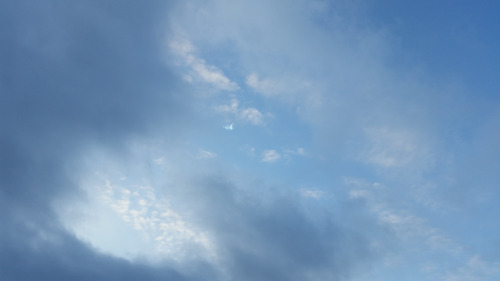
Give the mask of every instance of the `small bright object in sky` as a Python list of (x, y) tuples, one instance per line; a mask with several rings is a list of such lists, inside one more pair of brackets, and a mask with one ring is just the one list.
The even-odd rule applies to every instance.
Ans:
[(233, 130), (233, 123), (232, 123), (228, 125), (225, 125), (223, 126), (225, 130)]

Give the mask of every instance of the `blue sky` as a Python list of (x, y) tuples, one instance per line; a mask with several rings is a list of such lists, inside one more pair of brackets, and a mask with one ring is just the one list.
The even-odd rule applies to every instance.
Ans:
[(499, 54), (499, 5), (493, 1), (337, 1), (317, 0), (235, 1), (221, 0), (117, 2), (53, 1), (5, 1), (0, 4), (0, 193), (0, 280), (385, 280), (432, 280), (455, 281), (496, 280), (500, 277), (499, 173), (500, 145)]

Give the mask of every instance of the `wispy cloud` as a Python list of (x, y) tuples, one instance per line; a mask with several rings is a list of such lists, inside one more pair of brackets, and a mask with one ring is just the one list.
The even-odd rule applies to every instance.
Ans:
[[(195, 229), (170, 207), (168, 201), (157, 197), (153, 188), (146, 186), (122, 186), (128, 182), (122, 180), (120, 185), (113, 184), (109, 180), (105, 180), (101, 187), (93, 188), (87, 187), (88, 196), (92, 198), (92, 202), (88, 206), (83, 208), (88, 217), (83, 219), (82, 223), (68, 217), (64, 217), (65, 222), (75, 234), (89, 242), (106, 253), (123, 257), (133, 261), (142, 256), (152, 260), (171, 259), (182, 261), (190, 256), (191, 249), (195, 246), (199, 248), (200, 253), (205, 252), (206, 257), (214, 256), (213, 248), (209, 239), (205, 234)], [(139, 239), (144, 241), (134, 241), (139, 245), (135, 247), (125, 247), (128, 252), (116, 251), (114, 244), (123, 242), (124, 234), (119, 232), (111, 221), (105, 222), (100, 226), (101, 231), (85, 231), (93, 227), (88, 220), (94, 216), (103, 216), (105, 208), (110, 208), (122, 221), (130, 227), (129, 231), (136, 231), (140, 234)], [(109, 233), (115, 237), (115, 242), (103, 240), (99, 237), (103, 231)], [(150, 246), (152, 252), (147, 251)]]
[(360, 156), (362, 161), (380, 166), (385, 168), (405, 166), (415, 161), (425, 161), (425, 164), (431, 164), (432, 159), (427, 144), (417, 133), (410, 130), (406, 130), (390, 129), (386, 127), (380, 128), (372, 128), (365, 131), (368, 142), (367, 147)]
[(257, 109), (252, 107), (242, 108), (239, 106), (239, 102), (237, 98), (232, 98), (229, 104), (220, 105), (215, 108), (216, 111), (220, 113), (226, 113), (231, 115), (239, 119), (250, 123), (254, 125), (265, 125), (264, 119), (264, 115)]
[(301, 195), (304, 197), (316, 199), (320, 199), (325, 196), (325, 192), (323, 190), (311, 188), (302, 188), (299, 190)]
[(265, 95), (270, 96), (278, 94), (282, 91), (283, 91), (283, 86), (278, 83), (277, 81), (273, 81), (269, 79), (260, 79), (257, 74), (251, 74), (247, 76), (246, 80), (246, 84), (252, 88), (253, 90), (257, 92)]
[(261, 161), (270, 163), (275, 162), (281, 158), (281, 155), (275, 150), (266, 150), (262, 152), (261, 157)]
[(284, 149), (283, 152), (286, 155), (290, 155), (305, 156), (307, 155), (306, 151), (303, 147), (299, 147), (296, 149)]
[(220, 90), (231, 91), (239, 90), (239, 86), (228, 78), (220, 69), (215, 66), (209, 64), (203, 59), (196, 57), (194, 46), (187, 40), (178, 39), (170, 42), (169, 46), (173, 52), (181, 58), (183, 62), (190, 70), (185, 76), (185, 79), (189, 82), (205, 82)]
[(287, 76), (272, 78), (261, 78), (255, 72), (246, 77), (246, 85), (253, 91), (267, 98), (274, 98), (287, 103), (294, 103), (303, 104), (304, 102), (309, 103), (314, 103), (314, 101), (318, 99), (317, 90), (313, 87), (311, 82), (307, 81), (304, 77), (296, 76), (291, 73)]
[(198, 158), (203, 159), (208, 159), (217, 157), (217, 154), (213, 152), (202, 149), (200, 149), (198, 156)]
[(493, 280), (494, 276), (500, 273), (500, 262), (490, 262), (486, 261), (479, 256), (472, 256), (466, 263), (466, 264), (458, 268), (454, 271), (450, 272), (445, 275), (445, 281), (472, 281), (489, 280)]

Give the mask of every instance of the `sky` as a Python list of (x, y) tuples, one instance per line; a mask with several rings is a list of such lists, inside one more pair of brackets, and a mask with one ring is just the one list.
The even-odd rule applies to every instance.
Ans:
[(367, 281), (398, 280), (487, 281), (500, 279), (500, 132), (500, 68), (499, 4), (495, 1), (294, 0), (92, 1), (11, 1), (0, 1), (0, 176), (0, 280), (170, 280), (175, 281), (326, 280)]

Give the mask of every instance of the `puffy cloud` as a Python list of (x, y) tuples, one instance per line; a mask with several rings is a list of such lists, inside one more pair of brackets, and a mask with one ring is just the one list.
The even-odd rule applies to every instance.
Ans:
[(257, 109), (252, 107), (244, 108), (240, 108), (238, 99), (232, 97), (230, 104), (220, 105), (216, 107), (216, 111), (222, 113), (227, 113), (237, 118), (248, 122), (254, 125), (261, 125), (265, 124), (264, 121), (264, 115)]
[(244, 108), (246, 109), (242, 109), (239, 114), (243, 120), (244, 119), (247, 120), (251, 123), (255, 125), (258, 125), (263, 123), (263, 116), (261, 112), (255, 108)]

